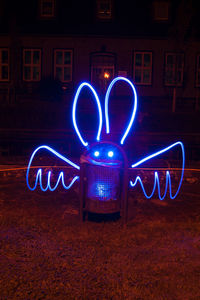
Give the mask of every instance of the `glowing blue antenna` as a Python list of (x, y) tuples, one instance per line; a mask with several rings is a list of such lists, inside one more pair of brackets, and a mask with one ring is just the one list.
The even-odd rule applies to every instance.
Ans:
[(88, 87), (92, 92), (95, 98), (97, 105), (99, 116), (99, 123), (97, 135), (96, 140), (99, 141), (100, 141), (100, 136), (102, 128), (102, 113), (100, 101), (98, 96), (95, 90), (89, 83), (85, 82), (83, 82), (78, 88), (74, 98), (72, 112), (72, 118), (74, 127), (77, 134), (82, 144), (86, 147), (88, 146), (88, 142), (85, 141), (82, 137), (78, 128), (76, 120), (76, 108), (79, 96), (81, 92), (83, 87)]
[(116, 77), (116, 78), (112, 80), (107, 90), (105, 97), (105, 111), (106, 129), (106, 133), (109, 134), (110, 132), (109, 122), (108, 105), (109, 98), (111, 90), (113, 86), (117, 81), (122, 81), (120, 80), (127, 82), (131, 87), (133, 91), (134, 97), (134, 102), (133, 109), (132, 113), (131, 118), (123, 136), (120, 142), (120, 144), (123, 144), (129, 132), (134, 120), (136, 114), (137, 108), (137, 95), (136, 90), (134, 86), (131, 81), (126, 78), (122, 77)]

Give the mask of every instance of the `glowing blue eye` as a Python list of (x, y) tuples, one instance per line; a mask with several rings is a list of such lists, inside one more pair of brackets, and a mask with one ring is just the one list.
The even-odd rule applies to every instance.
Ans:
[(98, 157), (100, 155), (99, 151), (95, 151), (94, 154), (95, 157)]
[(108, 154), (108, 155), (110, 158), (113, 157), (114, 153), (113, 151), (109, 151)]

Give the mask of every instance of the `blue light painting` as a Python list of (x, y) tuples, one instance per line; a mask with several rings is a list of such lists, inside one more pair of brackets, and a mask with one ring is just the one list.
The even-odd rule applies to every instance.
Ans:
[[(120, 152), (117, 147), (111, 147), (111, 145), (105, 141), (101, 141), (101, 134), (103, 123), (103, 115), (100, 100), (97, 93), (90, 83), (84, 82), (79, 85), (75, 95), (72, 108), (72, 120), (75, 131), (80, 141), (90, 154), (90, 163), (94, 168), (105, 167), (108, 169), (119, 168), (120, 163), (122, 163), (122, 157)], [(146, 162), (153, 162), (153, 159), (157, 157), (162, 157), (162, 154), (181, 149), (181, 174), (176, 191), (173, 195), (172, 190), (172, 181), (169, 170), (164, 171), (166, 178), (164, 187), (162, 186), (164, 193), (161, 193), (161, 181), (159, 177), (158, 170), (154, 170), (154, 177), (152, 181), (152, 191), (148, 195), (141, 177), (137, 175), (134, 181), (130, 180), (130, 188), (136, 188), (137, 184), (141, 186), (144, 196), (149, 199), (157, 192), (159, 199), (162, 200), (169, 194), (170, 199), (174, 199), (178, 194), (182, 185), (185, 163), (185, 155), (184, 146), (181, 141), (178, 141), (151, 154), (147, 154), (145, 157), (130, 165), (129, 171), (134, 170), (137, 172), (137, 168), (141, 166), (144, 167)], [(42, 191), (55, 191), (60, 183), (67, 191), (75, 182), (79, 181), (79, 176), (74, 176), (67, 185), (65, 181), (64, 171), (60, 172), (53, 186), (51, 182), (51, 171), (48, 172), (46, 181), (43, 184), (42, 168), (39, 168), (35, 176), (35, 182), (33, 186), (30, 183), (30, 170), (33, 166), (35, 155), (44, 150), (50, 155), (52, 155), (69, 166), (79, 171), (81, 167), (47, 145), (42, 145), (35, 149), (31, 156), (28, 166), (26, 176), (26, 180), (28, 188), (33, 191), (39, 186)], [(84, 139), (78, 127), (76, 119), (78, 101), (81, 91), (86, 88), (91, 92), (96, 103), (98, 114), (97, 113), (98, 127), (95, 143), (95, 147)], [(111, 134), (110, 130), (109, 111), (109, 102), (111, 91), (115, 84), (120, 81), (124, 82), (130, 86), (133, 93), (133, 104), (131, 114), (127, 125), (123, 133), (119, 142), (120, 147), (122, 147), (129, 134), (134, 122), (136, 116), (138, 99), (136, 90), (134, 84), (129, 79), (122, 77), (116, 77), (109, 85), (105, 97), (105, 108), (104, 112), (106, 135)], [(116, 184), (120, 184), (120, 178), (115, 178), (108, 172), (105, 178), (95, 178), (93, 181), (89, 180), (88, 197), (93, 197), (103, 201), (111, 199), (115, 200), (117, 197), (116, 188)]]

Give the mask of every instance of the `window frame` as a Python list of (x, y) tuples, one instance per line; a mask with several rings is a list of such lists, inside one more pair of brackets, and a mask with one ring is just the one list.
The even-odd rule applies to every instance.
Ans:
[[(113, 0), (96, 0), (96, 16), (98, 20), (106, 21), (107, 19), (107, 21), (112, 20), (113, 16)], [(108, 15), (105, 14), (105, 11), (104, 13), (102, 12), (101, 14), (100, 10), (100, 6), (102, 2), (103, 3), (104, 2), (106, 3), (107, 1), (110, 7), (110, 11)]]
[[(152, 7), (153, 13), (152, 11), (153, 16), (153, 20), (154, 22), (158, 22), (162, 23), (169, 22), (170, 16), (170, 2), (168, 0), (164, 0), (160, 1), (156, 0), (152, 2)], [(156, 6), (160, 5), (162, 4), (166, 4), (167, 12), (167, 17), (163, 17), (156, 15)]]
[[(165, 52), (164, 63), (164, 84), (167, 88), (167, 86), (172, 87), (179, 86), (179, 87), (183, 86), (184, 73), (185, 61), (184, 63), (185, 56), (183, 52), (174, 52), (168, 51), (170, 52)], [(167, 58), (169, 55), (173, 55), (174, 58), (175, 56), (175, 60), (176, 62), (171, 69), (172, 69), (173, 73), (173, 78), (175, 78), (178, 71), (181, 71), (181, 81), (182, 82), (178, 83), (175, 81), (171, 82), (173, 83), (166, 82), (167, 63)], [(178, 67), (177, 58), (180, 54), (182, 57), (182, 64), (181, 68)]]
[[(55, 11), (56, 7), (55, 9), (56, 5), (55, 0), (39, 0), (39, 12), (40, 18), (48, 19), (50, 18), (54, 18), (55, 16)], [(44, 2), (49, 2), (47, 1), (52, 2), (52, 14), (43, 14), (43, 6), (42, 6)]]
[[(200, 53), (197, 53), (196, 56), (195, 71), (196, 69), (195, 76), (195, 87), (199, 88), (200, 86), (200, 79), (198, 83), (198, 72), (200, 75)], [(198, 63), (199, 61), (199, 65), (198, 67)]]
[[(152, 86), (153, 72), (153, 52), (149, 50), (134, 50), (133, 53), (133, 62), (132, 67), (133, 65), (132, 71), (133, 69), (133, 75), (132, 73), (133, 80), (135, 85), (148, 86)], [(144, 75), (143, 77), (144, 70), (150, 70), (150, 81), (148, 83), (143, 81)], [(145, 67), (144, 64), (144, 55), (146, 54), (150, 54), (150, 67)], [(140, 82), (136, 82), (135, 79), (135, 74), (137, 69), (140, 70), (141, 70), (141, 75), (142, 81)], [(136, 66), (136, 54), (141, 54), (142, 56), (142, 65), (140, 66)]]
[[(73, 80), (73, 49), (65, 48), (54, 48), (53, 51), (53, 76), (54, 80), (58, 80), (62, 83), (64, 84), (71, 83)], [(64, 80), (64, 67), (69, 66), (69, 64), (56, 64), (56, 52), (62, 52), (64, 54), (66, 52), (70, 52), (71, 54), (71, 60), (70, 67), (71, 65), (70, 72), (70, 80)], [(62, 68), (62, 80), (58, 79), (56, 76), (56, 67), (58, 67), (58, 66)], [(63, 63), (64, 61), (64, 55), (62, 55)]]
[[(22, 77), (24, 82), (39, 82), (41, 80), (42, 64), (42, 50), (39, 48), (23, 48), (23, 52), (22, 69)], [(33, 52), (35, 51), (39, 51), (39, 64), (33, 64)], [(29, 66), (31, 69), (31, 78), (29, 79), (25, 79), (25, 72), (24, 70), (25, 66)], [(25, 52), (27, 51), (31, 51), (31, 63), (29, 64), (25, 63)], [(39, 79), (33, 79), (33, 67), (39, 67)]]
[[(0, 50), (0, 82), (9, 82), (10, 80), (10, 49), (7, 47), (1, 47)], [(3, 66), (7, 66), (8, 68), (8, 78), (4, 79), (2, 77), (2, 68)], [(2, 63), (2, 51), (5, 51), (6, 50), (8, 54), (8, 63)]]

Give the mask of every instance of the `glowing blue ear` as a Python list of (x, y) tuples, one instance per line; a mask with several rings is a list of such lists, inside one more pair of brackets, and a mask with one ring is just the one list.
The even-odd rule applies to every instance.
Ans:
[(136, 90), (134, 86), (131, 81), (126, 78), (122, 77), (116, 77), (116, 78), (112, 80), (107, 90), (105, 97), (105, 111), (106, 129), (106, 133), (109, 134), (110, 132), (109, 122), (108, 105), (109, 98), (111, 90), (114, 84), (118, 81), (124, 81), (128, 83), (131, 87), (133, 91), (134, 99), (133, 111), (132, 112), (131, 118), (127, 127), (121, 139), (120, 144), (123, 144), (125, 139), (127, 136), (133, 123), (135, 116), (137, 108), (137, 95)]
[(77, 134), (82, 144), (86, 147), (88, 144), (82, 137), (78, 128), (76, 120), (76, 109), (79, 96), (82, 90), (82, 88), (87, 87), (91, 90), (93, 94), (96, 101), (98, 110), (99, 118), (99, 123), (97, 135), (96, 140), (99, 141), (102, 128), (102, 111), (100, 101), (98, 96), (96, 92), (92, 86), (88, 83), (86, 82), (82, 82), (78, 88), (74, 98), (72, 112), (72, 118), (74, 127)]

